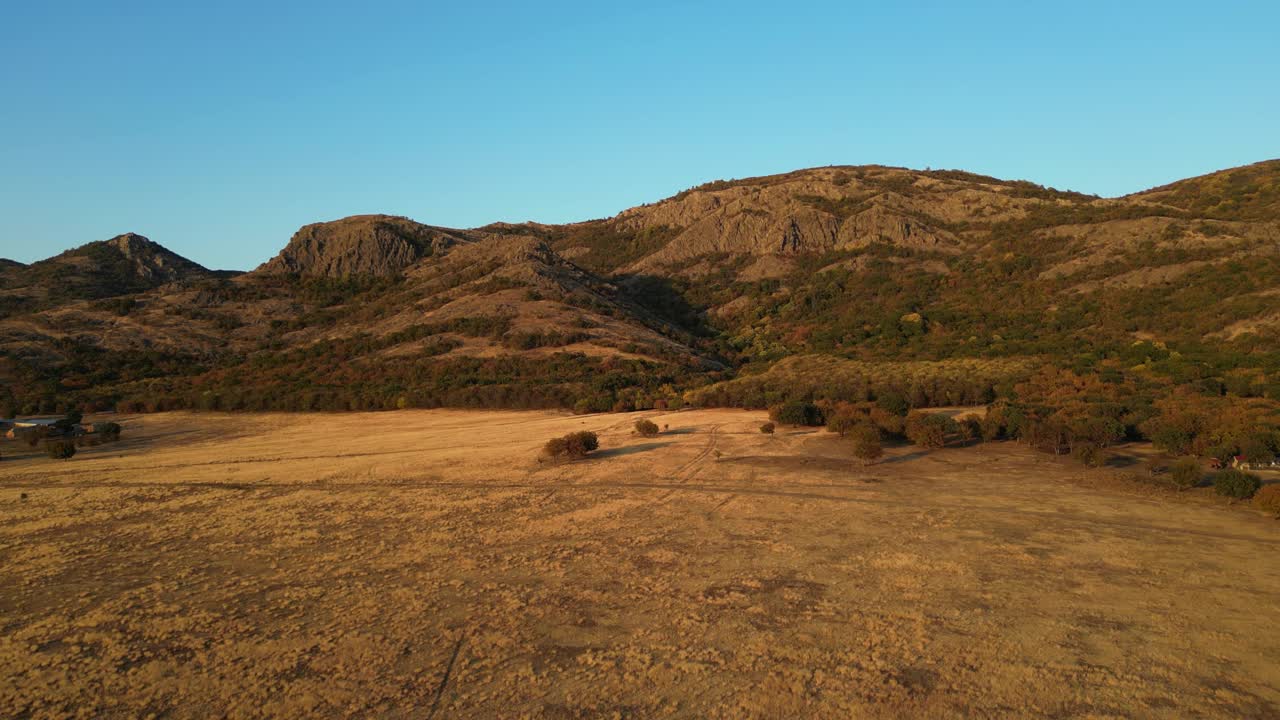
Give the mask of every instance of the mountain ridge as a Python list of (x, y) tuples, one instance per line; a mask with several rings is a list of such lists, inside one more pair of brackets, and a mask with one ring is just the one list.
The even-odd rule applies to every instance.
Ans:
[[(159, 394), (181, 407), (204, 402), (235, 408), (300, 407), (310, 382), (343, 407), (484, 403), (607, 409), (677, 403), (685, 389), (796, 356), (833, 356), (863, 363), (1012, 357), (1020, 368), (1048, 358), (1090, 371), (1132, 355), (1207, 379), (1249, 370), (1259, 387), (1280, 386), (1280, 317), (1279, 160), (1209, 174), (1114, 199), (955, 171), (838, 165), (702, 185), (606, 218), (569, 224), (497, 223), (470, 229), (442, 228), (390, 215), (362, 215), (306, 225), (271, 259), (246, 274), (214, 274), (138, 236), (122, 236), (60, 255), (40, 303), (13, 306), (0, 322), (0, 343), (14, 404), (42, 407), (68, 401), (101, 403)], [(87, 256), (110, 256), (127, 281), (113, 283), (89, 270), (83, 283), (75, 274)], [(0, 266), (4, 294), (20, 294), (8, 280), (33, 266)], [(364, 369), (355, 377), (317, 358)], [(75, 292), (52, 292), (60, 282)]]

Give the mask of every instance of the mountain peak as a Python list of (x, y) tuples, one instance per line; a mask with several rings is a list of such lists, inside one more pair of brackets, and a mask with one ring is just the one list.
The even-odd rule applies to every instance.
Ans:
[(309, 224), (299, 229), (280, 253), (253, 272), (264, 274), (295, 274), (318, 276), (341, 277), (356, 275), (393, 276), (419, 260), (446, 251), (455, 244), (471, 242), (470, 232), (424, 225), (404, 217), (385, 215), (356, 215), (332, 221)]

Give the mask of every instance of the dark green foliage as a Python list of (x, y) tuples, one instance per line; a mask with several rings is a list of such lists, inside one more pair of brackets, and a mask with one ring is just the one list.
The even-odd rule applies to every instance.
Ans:
[(770, 409), (770, 418), (776, 422), (789, 425), (812, 426), (820, 426), (824, 424), (824, 418), (822, 410), (815, 404), (808, 402), (790, 402)]
[(543, 454), (551, 458), (568, 459), (580, 459), (598, 448), (598, 437), (594, 432), (586, 431), (580, 431), (547, 441), (544, 447)]
[(1189, 489), (1199, 485), (1203, 477), (1203, 471), (1200, 463), (1195, 457), (1184, 457), (1174, 462), (1169, 468), (1169, 482), (1179, 489)]
[(76, 445), (73, 439), (54, 438), (46, 440), (45, 445), (46, 452), (51, 459), (69, 459), (75, 455), (76, 451)]
[(647, 419), (640, 419), (635, 422), (634, 427), (636, 432), (645, 437), (654, 437), (658, 435), (660, 431), (658, 425)]
[(1216, 492), (1221, 495), (1235, 499), (1247, 499), (1253, 496), (1261, 486), (1261, 478), (1254, 474), (1235, 469), (1225, 469), (1213, 475), (1213, 484)]

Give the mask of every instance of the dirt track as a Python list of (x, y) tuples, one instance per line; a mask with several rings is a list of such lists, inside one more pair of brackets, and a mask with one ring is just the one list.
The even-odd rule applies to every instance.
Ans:
[[(565, 416), (552, 414), (407, 411), (383, 414), (228, 416), (169, 414), (128, 420), (123, 443), (88, 449), (67, 463), (34, 456), (0, 461), (0, 715), (23, 717), (552, 717), (829, 717), (1260, 718), (1280, 714), (1280, 523), (1212, 503), (1139, 494), (1078, 478), (1082, 471), (1012, 445), (924, 452), (904, 446), (870, 469), (859, 467), (833, 435), (810, 430), (760, 435), (758, 412), (644, 413), (671, 430), (650, 440), (629, 433), (636, 415)], [(587, 462), (545, 466), (533, 461), (546, 438), (584, 427), (601, 432), (601, 453)]]

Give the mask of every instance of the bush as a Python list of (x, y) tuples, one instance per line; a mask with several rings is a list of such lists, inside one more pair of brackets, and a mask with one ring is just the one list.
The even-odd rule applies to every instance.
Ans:
[(653, 422), (647, 419), (640, 419), (635, 422), (634, 426), (636, 432), (645, 437), (656, 437), (659, 433), (659, 427)]
[(113, 422), (105, 422), (103, 423), (94, 423), (92, 427), (95, 434), (99, 435), (104, 441), (118, 441), (121, 433), (121, 426)]
[(543, 454), (552, 458), (560, 458), (577, 459), (585, 457), (588, 453), (598, 448), (598, 437), (594, 432), (586, 431), (579, 431), (548, 441), (544, 447)]
[(772, 422), (765, 422), (760, 427), (760, 432), (764, 434), (774, 434), (775, 430), (775, 424)]
[(1169, 467), (1169, 482), (1179, 489), (1189, 489), (1199, 485), (1203, 476), (1202, 469), (1199, 461), (1191, 456), (1177, 460)]
[(906, 437), (916, 445), (927, 448), (940, 448), (945, 445), (947, 433), (955, 428), (956, 424), (954, 420), (944, 415), (913, 412), (907, 416), (905, 427)]
[(901, 393), (894, 390), (889, 390), (879, 394), (875, 401), (877, 406), (881, 409), (887, 412), (901, 417), (907, 415), (910, 406), (907, 398)]
[(790, 402), (783, 405), (772, 408), (770, 412), (770, 418), (776, 422), (784, 424), (810, 426), (820, 426), (824, 424), (824, 417), (820, 408), (812, 403), (806, 402)]
[(869, 424), (859, 424), (849, 432), (853, 442), (853, 455), (862, 460), (866, 464), (870, 464), (883, 455), (880, 432), (877, 428)]
[(1085, 466), (1092, 468), (1100, 466), (1105, 461), (1105, 455), (1101, 447), (1095, 443), (1087, 442), (1082, 442), (1074, 444), (1071, 450), (1072, 457)]
[(45, 445), (46, 451), (49, 457), (53, 459), (68, 459), (74, 456), (76, 452), (76, 447), (74, 441), (69, 439), (57, 439), (53, 440), (48, 440)]
[(1253, 504), (1263, 511), (1276, 517), (1280, 517), (1280, 485), (1269, 485), (1260, 489), (1253, 498)]
[(1227, 469), (1216, 474), (1213, 479), (1214, 488), (1218, 494), (1236, 499), (1247, 499), (1253, 496), (1261, 486), (1261, 480), (1257, 475), (1234, 469)]

